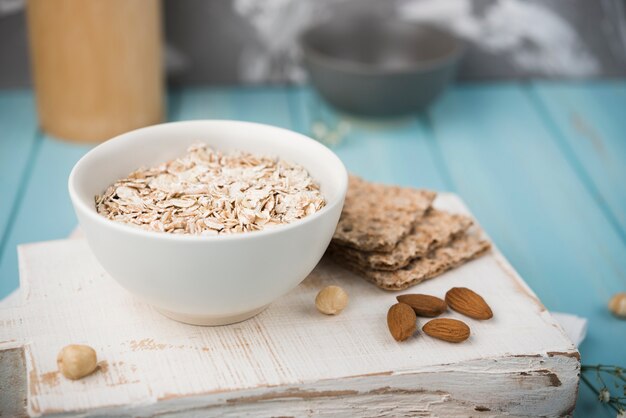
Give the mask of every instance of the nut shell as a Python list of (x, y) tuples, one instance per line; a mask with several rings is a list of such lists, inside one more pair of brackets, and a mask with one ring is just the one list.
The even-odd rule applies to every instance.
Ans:
[(397, 296), (397, 300), (410, 306), (415, 312), (417, 316), (428, 317), (434, 317), (438, 316), (447, 310), (447, 305), (445, 301), (437, 297), (424, 294), (407, 294), (403, 295)]
[(57, 357), (57, 364), (60, 372), (67, 378), (73, 380), (80, 379), (94, 372), (97, 367), (97, 357), (96, 352), (91, 346), (73, 344), (64, 347), (59, 353)]
[(458, 343), (464, 341), (470, 337), (470, 328), (463, 322), (455, 319), (447, 318), (432, 319), (424, 325), (422, 329), (426, 334), (432, 337), (449, 342)]
[(483, 320), (489, 319), (493, 317), (492, 310), (482, 297), (470, 289), (463, 287), (455, 287), (446, 292), (445, 300), (450, 308), (462, 314), (474, 319)]
[(347, 306), (349, 299), (348, 295), (340, 286), (327, 286), (317, 294), (315, 302), (317, 309), (322, 313), (328, 315), (334, 315), (340, 313)]
[(409, 305), (402, 303), (397, 303), (390, 307), (387, 316), (387, 322), (390, 333), (396, 341), (404, 341), (413, 335), (417, 328), (416, 322), (417, 318), (415, 312)]
[(610, 300), (608, 306), (610, 311), (617, 317), (626, 319), (626, 292), (621, 292), (614, 295)]

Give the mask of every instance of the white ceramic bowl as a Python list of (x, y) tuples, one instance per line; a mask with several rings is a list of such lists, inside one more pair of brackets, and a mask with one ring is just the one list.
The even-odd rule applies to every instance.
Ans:
[[(267, 305), (299, 284), (312, 270), (321, 258), (331, 239), (342, 209), (348, 182), (346, 169), (338, 157), (326, 147), (307, 137), (285, 129), (254, 123), (215, 120), (168, 123), (140, 129), (123, 134), (96, 147), (79, 160), (71, 172), (68, 184), (70, 196), (81, 227), (96, 258), (107, 272), (125, 288), (172, 318), (185, 322), (206, 325), (220, 325), (244, 320), (262, 311)], [(109, 220), (98, 214), (94, 204), (94, 196), (101, 193), (111, 184), (141, 166), (151, 166), (183, 155), (189, 145), (202, 140), (219, 151), (240, 150), (279, 157), (304, 166), (319, 184), (327, 203), (322, 210), (299, 221), (267, 230), (222, 236), (194, 236), (152, 232)]]

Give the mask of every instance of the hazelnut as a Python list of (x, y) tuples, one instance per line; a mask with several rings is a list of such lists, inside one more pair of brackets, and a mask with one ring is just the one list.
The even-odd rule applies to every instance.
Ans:
[(620, 293), (616, 293), (610, 300), (608, 306), (610, 311), (616, 316), (622, 318), (626, 318), (626, 292), (622, 292)]
[(322, 314), (333, 315), (340, 313), (348, 304), (348, 295), (341, 287), (335, 286), (327, 286), (318, 293), (315, 302), (317, 308)]
[(73, 380), (80, 379), (92, 373), (97, 367), (97, 360), (96, 351), (91, 347), (86, 345), (82, 345), (70, 344), (72, 345), (65, 346), (59, 353), (57, 357), (57, 364), (60, 372), (67, 378)]

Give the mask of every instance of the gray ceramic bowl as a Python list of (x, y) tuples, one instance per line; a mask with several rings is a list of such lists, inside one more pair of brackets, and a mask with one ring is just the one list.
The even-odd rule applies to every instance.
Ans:
[(308, 29), (301, 36), (300, 40), (304, 55), (304, 61), (313, 84), (325, 99), (342, 110), (361, 115), (385, 117), (406, 115), (426, 108), (443, 90), (453, 78), (458, 61), (464, 48), (461, 40), (448, 33), (430, 26), (392, 19), (356, 17), (348, 18), (336, 18)]

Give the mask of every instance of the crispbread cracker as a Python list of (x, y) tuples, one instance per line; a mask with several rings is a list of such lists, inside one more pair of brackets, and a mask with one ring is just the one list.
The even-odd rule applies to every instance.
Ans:
[(365, 251), (391, 251), (401, 239), (410, 232), (414, 225), (430, 207), (436, 195), (433, 191), (422, 190), (370, 183), (351, 175), (348, 190), (342, 214), (333, 238), (333, 243)]
[(433, 278), (483, 254), (489, 250), (491, 244), (476, 235), (462, 235), (454, 240), (447, 246), (434, 250), (425, 257), (416, 259), (404, 268), (396, 271), (387, 271), (368, 269), (346, 259), (335, 253), (333, 255), (341, 265), (345, 266), (381, 288), (388, 290), (402, 290), (426, 280)]
[(424, 256), (434, 249), (444, 246), (464, 232), (472, 225), (473, 221), (468, 217), (462, 215), (431, 209), (414, 227), (412, 231), (407, 235), (389, 252), (366, 252), (332, 243), (331, 250), (338, 253), (344, 258), (365, 268), (380, 270), (397, 270), (408, 265), (413, 259)]

